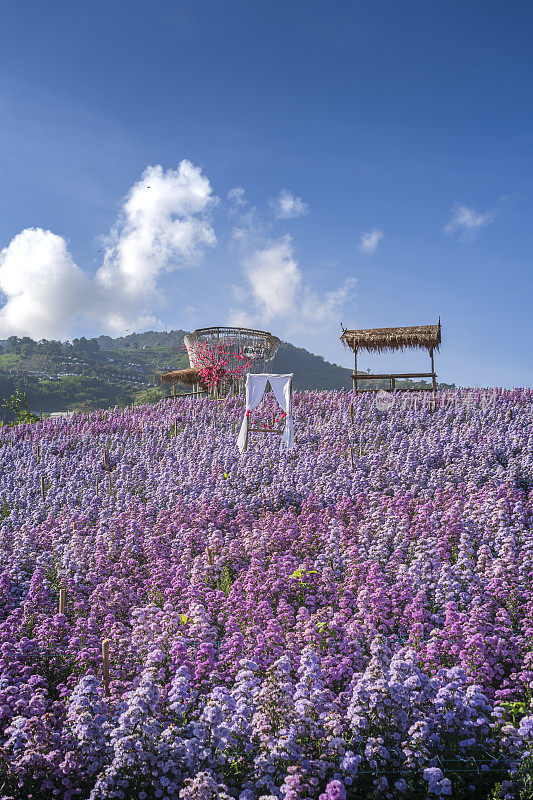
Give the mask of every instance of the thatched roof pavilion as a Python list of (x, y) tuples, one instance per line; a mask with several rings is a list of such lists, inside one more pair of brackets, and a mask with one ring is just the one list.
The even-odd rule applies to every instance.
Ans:
[(175, 370), (160, 375), (161, 384), (169, 384), (174, 386), (179, 383), (186, 386), (199, 386), (206, 391), (207, 385), (199, 375), (198, 370), (191, 368), (187, 368), (185, 369)]
[(355, 360), (353, 377), (353, 387), (355, 391), (370, 391), (363, 389), (358, 390), (357, 355), (358, 350), (363, 350), (369, 352), (387, 352), (409, 348), (419, 348), (428, 350), (431, 360), (431, 373), (403, 373), (364, 375), (364, 380), (381, 379), (389, 379), (391, 389), (395, 389), (396, 378), (432, 377), (432, 391), (435, 399), (436, 387), (436, 374), (434, 370), (434, 363), (433, 352), (439, 349), (441, 342), (441, 325), (439, 317), (438, 323), (434, 325), (429, 325), (353, 330), (344, 329), (340, 340), (353, 351)]
[(441, 327), (439, 318), (438, 324), (403, 327), (397, 327), (355, 330), (344, 330), (340, 340), (352, 349), (365, 350), (371, 352), (380, 352), (398, 350), (402, 350), (406, 348), (421, 348), (429, 350), (437, 350), (441, 342)]

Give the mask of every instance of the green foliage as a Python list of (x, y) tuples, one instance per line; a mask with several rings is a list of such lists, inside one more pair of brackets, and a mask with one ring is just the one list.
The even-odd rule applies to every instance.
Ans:
[(518, 774), (519, 792), (519, 800), (530, 800), (533, 796), (533, 756), (530, 755), (523, 760), (519, 768)]
[(2, 401), (2, 407), (7, 409), (9, 424), (11, 426), (26, 423), (33, 423), (39, 421), (40, 418), (30, 410), (25, 393), (18, 389), (16, 389), (14, 394), (11, 395), (10, 399)]
[(15, 367), (23, 362), (23, 357), (14, 353), (2, 353), (0, 356), (0, 368), (4, 370), (8, 370)]
[(168, 396), (162, 390), (157, 387), (154, 387), (141, 391), (135, 393), (133, 401), (135, 405), (142, 405), (156, 403)]
[(299, 568), (289, 577), (299, 580), (302, 587), (307, 587), (311, 585), (306, 583), (303, 580), (306, 575), (317, 574), (317, 570), (308, 570)]
[(222, 566), (221, 575), (217, 583), (217, 588), (224, 592), (225, 595), (228, 596), (231, 590), (231, 588), (235, 580), (235, 578), (231, 570), (226, 566)]
[(503, 702), (499, 705), (505, 710), (505, 716), (507, 720), (511, 722), (513, 726), (517, 726), (522, 718), (529, 713), (529, 703), (523, 702)]
[(164, 593), (157, 587), (155, 586), (150, 589), (149, 595), (149, 600), (153, 603), (161, 608), (163, 607), (165, 600)]

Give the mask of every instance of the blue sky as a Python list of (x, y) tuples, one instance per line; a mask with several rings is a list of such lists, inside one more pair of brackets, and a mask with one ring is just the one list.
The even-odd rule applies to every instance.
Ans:
[[(0, 255), (0, 339), (12, 334), (62, 338), (154, 328), (190, 328), (238, 321), (264, 328), (341, 364), (352, 364), (339, 342), (340, 324), (359, 328), (443, 322), (443, 345), (435, 361), (440, 378), (461, 385), (531, 386), (532, 209), (533, 9), (529, 2), (314, 2), (201, 1), (46, 3), (6, 0), (0, 28)], [(363, 369), (427, 369), (427, 355), (416, 353), (360, 358)]]

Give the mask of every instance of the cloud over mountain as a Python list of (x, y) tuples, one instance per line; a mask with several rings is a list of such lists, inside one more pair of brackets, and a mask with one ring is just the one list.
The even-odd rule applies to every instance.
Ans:
[(6, 299), (0, 310), (0, 336), (6, 338), (11, 335), (23, 336), (28, 335), (36, 339), (45, 338), (63, 338), (69, 336), (73, 327), (85, 308), (90, 308), (95, 298), (95, 287), (85, 274), (75, 263), (68, 250), (67, 243), (63, 237), (41, 228), (27, 228), (13, 238), (9, 245), (0, 252), (0, 288)]
[(0, 253), (0, 288), (6, 299), (0, 310), (0, 336), (27, 335), (33, 338), (64, 338), (70, 336), (77, 325), (88, 325), (114, 334), (158, 324), (153, 312), (159, 298), (158, 285), (162, 273), (193, 266), (199, 262), (205, 249), (215, 246), (216, 237), (207, 213), (215, 201), (209, 181), (196, 166), (184, 159), (176, 170), (165, 170), (160, 166), (149, 166), (126, 195), (118, 220), (111, 232), (103, 263), (92, 280), (74, 261), (64, 238), (48, 230), (28, 228), (19, 233)]
[(106, 328), (118, 334), (127, 326), (132, 329), (147, 326), (153, 302), (158, 297), (157, 282), (162, 272), (185, 268), (197, 264), (206, 247), (212, 247), (217, 243), (214, 231), (204, 212), (214, 203), (209, 181), (191, 162), (183, 160), (177, 170), (165, 170), (160, 166), (148, 167), (138, 182), (133, 185), (124, 201), (122, 213), (112, 232), (112, 242), (106, 250), (103, 264), (95, 278), (105, 305)]
[(281, 238), (272, 240), (255, 249), (243, 259), (242, 264), (245, 280), (245, 286), (240, 288), (240, 297), (245, 308), (233, 309), (230, 314), (230, 324), (253, 325), (261, 324), (268, 325), (273, 319), (288, 332), (297, 330), (303, 326), (313, 325), (314, 329), (336, 324), (342, 307), (353, 291), (355, 280), (351, 278), (346, 280), (340, 287), (320, 295), (306, 285), (294, 251), (291, 237), (287, 234)]

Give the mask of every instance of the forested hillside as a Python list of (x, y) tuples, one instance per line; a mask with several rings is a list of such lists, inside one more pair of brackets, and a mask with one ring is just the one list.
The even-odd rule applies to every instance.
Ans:
[[(169, 389), (161, 387), (159, 376), (162, 372), (188, 366), (188, 357), (183, 345), (184, 330), (174, 330), (166, 332), (147, 332), (114, 339), (106, 336), (90, 339), (81, 338), (68, 342), (42, 340), (37, 342), (29, 338), (11, 337), (1, 343), (0, 364), (0, 397), (8, 397), (18, 388), (25, 392), (31, 407), (44, 412), (88, 409), (155, 400), (169, 393)], [(284, 342), (281, 346), (271, 367), (273, 372), (293, 372), (295, 389), (341, 389), (351, 387), (350, 370), (328, 362), (323, 358)]]

